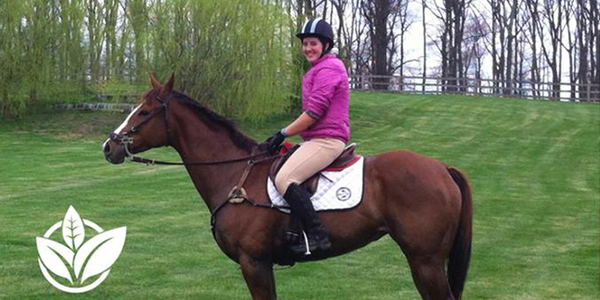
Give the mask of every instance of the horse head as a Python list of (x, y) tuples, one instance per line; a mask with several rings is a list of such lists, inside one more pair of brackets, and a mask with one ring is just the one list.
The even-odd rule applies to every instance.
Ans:
[(123, 163), (126, 157), (157, 147), (169, 145), (168, 106), (173, 96), (172, 92), (174, 81), (174, 75), (171, 76), (167, 83), (163, 85), (156, 79), (154, 74), (150, 73), (150, 79), (153, 89), (145, 93), (141, 98), (141, 102), (127, 117), (121, 125), (110, 134), (108, 139), (104, 143), (102, 147), (106, 160), (114, 164), (118, 164)]

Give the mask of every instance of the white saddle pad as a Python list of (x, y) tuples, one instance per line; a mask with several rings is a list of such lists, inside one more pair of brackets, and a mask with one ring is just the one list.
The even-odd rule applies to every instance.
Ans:
[[(320, 173), (318, 187), (316, 192), (311, 198), (314, 207), (316, 211), (348, 209), (356, 206), (362, 201), (363, 189), (364, 157), (361, 157), (356, 163), (340, 171), (324, 171)], [(278, 206), (290, 207), (284, 198), (277, 190), (272, 180), (268, 177), (267, 182), (267, 190), (272, 203)], [(289, 213), (289, 209), (281, 208), (278, 210)]]

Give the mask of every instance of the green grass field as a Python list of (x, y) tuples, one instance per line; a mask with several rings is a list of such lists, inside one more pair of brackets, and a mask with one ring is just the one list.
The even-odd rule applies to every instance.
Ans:
[[(100, 147), (107, 134), (121, 123), (125, 115), (117, 112), (51, 111), (32, 114), (17, 122), (0, 122), (0, 299), (250, 299), (238, 266), (220, 252), (210, 233), (209, 214), (183, 168), (132, 164), (114, 166), (105, 162)], [(600, 299), (599, 222), (600, 110), (598, 105), (457, 96), (432, 96), (354, 93), (351, 106), (353, 141), (359, 143), (358, 152), (368, 155), (396, 149), (406, 149), (434, 157), (464, 170), (471, 179), (475, 201), (474, 240), (471, 266), (464, 299)], [(405, 259), (396, 244), (386, 237), (348, 255), (323, 261), (300, 264), (276, 271), (279, 299), (379, 300), (396, 299), (419, 299)], [(86, 294), (67, 294), (52, 287), (43, 277), (37, 263), (36, 238), (64, 217), (69, 205), (73, 205), (84, 219), (92, 220), (105, 229), (127, 226), (127, 237), (123, 251), (104, 283)], [(267, 124), (240, 124), (244, 131), (261, 140), (291, 120), (292, 116), (278, 118)], [(150, 151), (147, 156), (172, 160), (179, 158), (173, 150), (164, 148)]]

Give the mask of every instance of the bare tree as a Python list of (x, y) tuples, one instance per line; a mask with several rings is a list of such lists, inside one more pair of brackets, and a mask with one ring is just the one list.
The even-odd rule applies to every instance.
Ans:
[(426, 0), (422, 0), (422, 19), (423, 41), (423, 54), (422, 58), (423, 62), (423, 70), (422, 72), (423, 76), (422, 83), (422, 92), (425, 93), (426, 82), (427, 72), (427, 42), (426, 9), (427, 7)]
[[(390, 75), (388, 61), (388, 46), (390, 39), (387, 20), (391, 12), (391, 0), (364, 0), (360, 2), (362, 15), (368, 26), (369, 38), (371, 46), (371, 69), (374, 75), (380, 75), (385, 76)], [(374, 81), (374, 89), (388, 89), (389, 79), (385, 77), (377, 77)]]
[(482, 93), (481, 79), (482, 79), (482, 68), (483, 58), (486, 54), (486, 50), (484, 46), (484, 39), (489, 35), (489, 28), (484, 23), (478, 13), (474, 13), (465, 26), (465, 42), (463, 50), (464, 66), (464, 74), (468, 75), (472, 69), (475, 80), (475, 91), (478, 93)]
[(506, 82), (504, 92), (504, 94), (512, 95), (513, 77), (514, 79), (513, 68), (517, 70), (515, 62), (518, 59), (516, 55), (517, 51), (517, 38), (521, 29), (517, 24), (517, 16), (519, 12), (520, 1), (516, 0), (506, 2), (502, 2), (502, 5), (509, 5), (503, 10), (508, 11), (508, 18), (502, 18), (505, 25), (507, 34), (506, 53), (506, 63), (505, 61), (506, 73), (505, 78)]
[(451, 78), (447, 83), (447, 90), (453, 91), (457, 90), (459, 84), (456, 79), (464, 77), (463, 71), (464, 66), (462, 46), (464, 38), (464, 28), (467, 16), (467, 12), (472, 0), (444, 0), (441, 2), (433, 0), (428, 7), (434, 16), (439, 20), (442, 25), (441, 32), (439, 39), (439, 43), (436, 43), (440, 52), (442, 60), (442, 77)]
[(600, 85), (600, 31), (600, 7), (597, 0), (590, 0), (591, 16), (590, 20), (592, 20), (591, 40), (589, 41), (592, 49), (595, 40), (595, 51), (591, 50), (590, 49), (590, 53), (595, 53), (591, 57), (591, 63), (592, 69), (590, 73), (590, 78), (593, 78), (593, 83), (597, 85), (595, 88), (596, 94), (596, 98), (600, 96), (600, 88), (598, 85)]
[(530, 83), (533, 97), (536, 98), (541, 96), (540, 91), (539, 84), (541, 81), (540, 66), (539, 62), (538, 39), (537, 29), (540, 25), (539, 24), (540, 21), (538, 12), (537, 10), (539, 6), (538, 0), (527, 0), (525, 2), (528, 8), (529, 20), (527, 31), (528, 35), (525, 35), (526, 41), (530, 45), (531, 49), (530, 62)]
[[(548, 66), (551, 72), (552, 80), (552, 89), (551, 98), (556, 99), (560, 96), (560, 82), (561, 78), (560, 73), (560, 40), (562, 39), (563, 29), (563, 11), (562, 0), (545, 0), (541, 6), (541, 10), (537, 11), (537, 7), (532, 13), (539, 14), (540, 19), (544, 22), (539, 22), (536, 29), (540, 37), (542, 52)], [(549, 38), (545, 38), (545, 33), (548, 33)], [(529, 4), (530, 11), (534, 5)], [(550, 47), (546, 46), (550, 43)]]
[(569, 81), (571, 85), (570, 88), (570, 98), (575, 98), (577, 89), (576, 88), (577, 79), (578, 79), (576, 68), (577, 64), (576, 60), (577, 38), (577, 28), (573, 29), (569, 20), (576, 15), (577, 8), (573, 0), (563, 0), (563, 10), (565, 14), (566, 26), (566, 34), (567, 40), (562, 39), (560, 42), (561, 46), (567, 51), (569, 63)]
[(349, 0), (330, 0), (334, 10), (335, 10), (337, 18), (336, 39), (336, 43), (339, 50), (339, 57), (345, 62), (346, 66), (350, 66), (350, 53), (351, 41), (349, 41), (348, 32), (346, 25), (345, 18), (346, 10), (349, 4)]
[[(389, 56), (390, 74), (399, 74), (400, 76), (404, 76), (404, 67), (409, 61), (406, 60), (405, 53), (405, 35), (415, 21), (415, 16), (409, 12), (409, 0), (405, 0), (403, 1), (396, 1), (394, 7), (392, 7), (393, 15), (390, 21), (391, 28), (390, 29), (391, 42), (388, 48)], [(404, 89), (401, 83), (400, 90)]]
[(499, 1), (501, 0), (488, 0), (492, 21), (492, 25), (490, 30), (492, 34), (491, 38), (488, 42), (493, 61), (493, 79), (498, 81), (495, 82), (496, 92), (498, 92), (498, 87), (502, 87), (502, 94), (509, 95), (513, 93), (513, 79), (518, 76), (519, 56), (517, 55), (518, 50), (519, 37), (527, 21), (520, 22), (519, 19), (522, 0)]

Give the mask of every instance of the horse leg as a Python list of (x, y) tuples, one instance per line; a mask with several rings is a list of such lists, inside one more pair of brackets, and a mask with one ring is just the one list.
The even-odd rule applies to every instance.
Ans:
[(418, 256), (408, 258), (414, 282), (421, 296), (425, 300), (455, 300), (453, 296), (445, 273), (444, 260), (438, 257), (424, 256)]
[(252, 300), (276, 300), (276, 290), (275, 279), (273, 271), (273, 266), (271, 262), (260, 261), (248, 256), (242, 256), (240, 259), (240, 263), (245, 280), (252, 296)]

